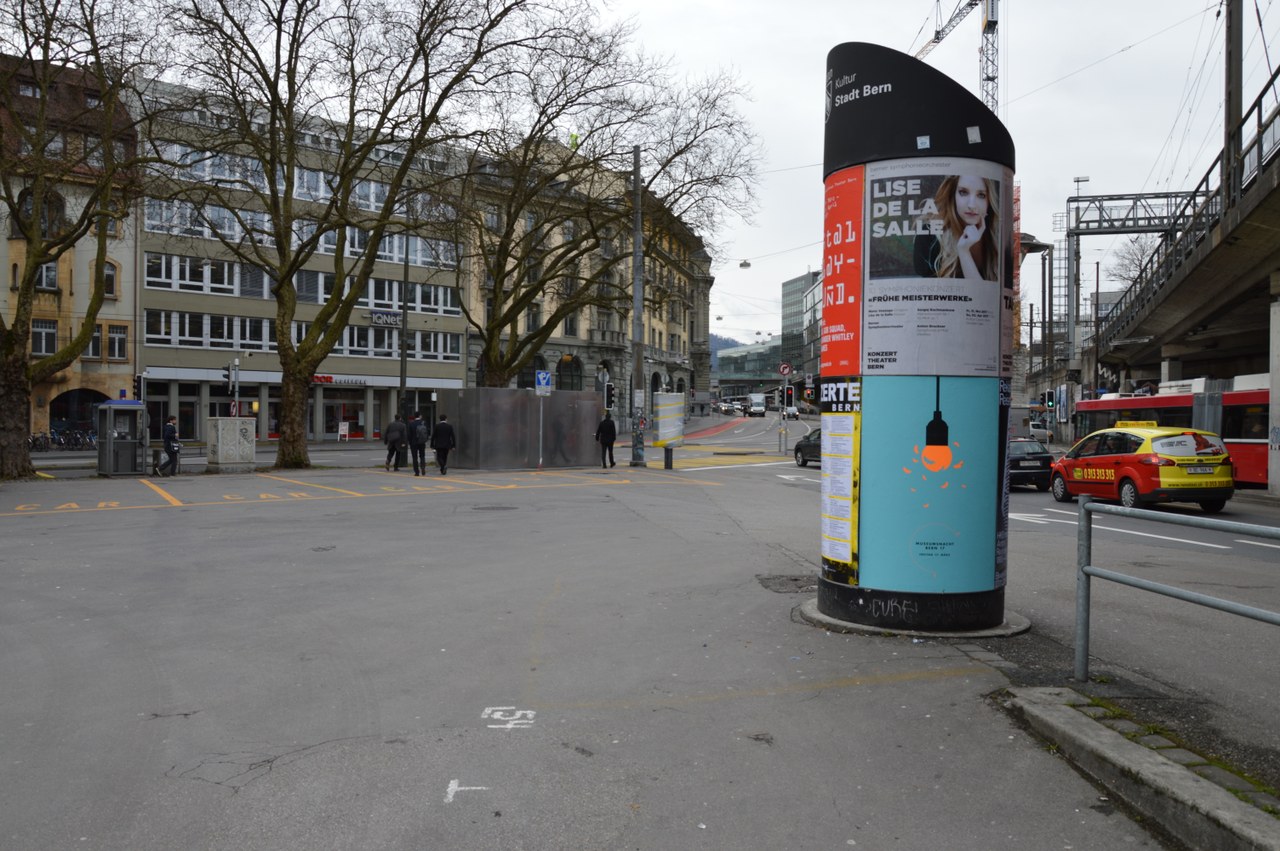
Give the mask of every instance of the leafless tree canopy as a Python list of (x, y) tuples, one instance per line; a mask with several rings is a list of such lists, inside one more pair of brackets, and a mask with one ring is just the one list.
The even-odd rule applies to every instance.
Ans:
[(1106, 270), (1110, 278), (1132, 284), (1137, 280), (1144, 265), (1150, 258), (1159, 243), (1158, 235), (1151, 234), (1131, 235), (1113, 254), (1113, 261)]
[[(475, 124), (473, 155), (460, 194), (469, 232), (480, 235), (471, 244), (473, 265), (484, 271), (488, 308), (484, 315), (466, 315), (484, 342), (480, 366), (486, 383), (500, 387), (521, 371), (566, 317), (590, 306), (630, 312), (630, 258), (620, 249), (629, 242), (634, 196), (630, 178), (633, 146), (642, 151), (641, 175), (647, 231), (678, 229), (712, 239), (727, 215), (745, 216), (754, 202), (752, 188), (760, 155), (755, 137), (737, 109), (742, 96), (727, 73), (687, 83), (675, 80), (668, 65), (634, 52), (633, 31), (627, 23), (602, 29), (586, 11), (580, 25), (548, 40), (537, 61), (482, 92)], [(540, 325), (520, 333), (520, 317), (548, 295)]]
[[(5, 207), (12, 262), (19, 266), (11, 286), (9, 315), (0, 317), (0, 480), (33, 474), (26, 442), (32, 387), (71, 365), (88, 346), (103, 299), (108, 232), (125, 218), (138, 189), (140, 115), (132, 107), (131, 87), (137, 78), (155, 71), (158, 57), (152, 27), (144, 26), (134, 7), (95, 0), (4, 0), (0, 5), (0, 182), (0, 203)], [(55, 350), (31, 358), (31, 324), (38, 286), (48, 270), (86, 238), (96, 250), (87, 308), (66, 334), (59, 332)]]
[[(50, 87), (54, 68), (74, 68), (101, 91), (102, 104), (91, 108), (100, 133), (79, 133), (79, 166), (52, 142), (55, 127), (79, 121), (52, 98), (3, 105), (3, 203), (28, 245), (12, 321), (0, 325), (0, 476), (31, 473), (24, 442), (31, 382), (68, 365), (87, 345), (101, 297), (102, 277), (81, 328), (58, 354), (29, 363), (30, 298), (40, 266), (60, 256), (107, 218), (124, 216), (135, 193), (185, 209), (215, 233), (231, 256), (262, 271), (271, 286), (282, 374), (279, 466), (307, 466), (305, 417), (310, 379), (338, 341), (373, 271), (380, 243), (410, 227), (451, 244), (495, 282), (495, 317), (467, 317), (486, 342), (485, 360), (495, 380), (519, 370), (567, 313), (587, 305), (617, 305), (627, 284), (600, 250), (625, 235), (630, 218), (629, 153), (636, 144), (643, 150), (644, 203), (649, 220), (712, 238), (725, 216), (747, 214), (758, 155), (755, 138), (737, 110), (741, 94), (728, 74), (680, 82), (666, 65), (635, 52), (631, 25), (605, 26), (586, 0), (38, 0), (2, 0), (7, 14), (0, 50), (20, 58), (2, 73), (34, 75)], [(339, 283), (295, 339), (296, 273), (323, 260)], [(557, 308), (522, 338), (514, 321), (533, 299), (549, 291)], [(315, 172), (325, 175), (323, 197), (299, 198), (294, 187)], [(381, 187), (375, 200), (360, 194), (373, 179)]]

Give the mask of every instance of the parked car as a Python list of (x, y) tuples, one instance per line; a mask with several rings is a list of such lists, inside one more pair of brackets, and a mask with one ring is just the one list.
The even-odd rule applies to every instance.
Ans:
[(1033, 485), (1042, 492), (1049, 491), (1054, 458), (1047, 448), (1038, 440), (1030, 438), (1013, 438), (1008, 441), (1007, 458), (1010, 486)]
[(1041, 421), (1030, 421), (1029, 428), (1030, 437), (1046, 444), (1053, 443), (1055, 435), (1053, 429), (1053, 424)]
[(1160, 427), (1153, 421), (1121, 421), (1114, 427), (1093, 432), (1080, 441), (1053, 465), (1051, 487), (1055, 500), (1066, 502), (1080, 495), (1118, 501), (1128, 508), (1144, 503), (1173, 501), (1198, 503), (1205, 513), (1219, 513), (1234, 493), (1233, 466), (1223, 441), (1214, 433), (1190, 428)]
[(797, 440), (794, 447), (794, 453), (795, 461), (798, 466), (804, 467), (811, 461), (821, 464), (821, 428), (814, 430)]
[(800, 415), (797, 407), (793, 406), (789, 406), (784, 409), (784, 418), (794, 420), (798, 420)]

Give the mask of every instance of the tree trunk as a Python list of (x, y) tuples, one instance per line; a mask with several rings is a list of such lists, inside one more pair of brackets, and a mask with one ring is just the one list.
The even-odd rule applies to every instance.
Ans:
[(30, 428), (30, 406), (31, 390), (27, 374), (27, 355), (23, 352), (18, 356), (0, 360), (0, 480), (29, 478), (35, 475), (28, 444)]
[(497, 357), (487, 358), (482, 353), (482, 386), (488, 387), (503, 388), (511, 386), (512, 379), (516, 377), (519, 371), (510, 369), (505, 361), (499, 361)]
[(289, 374), (291, 370), (285, 370), (282, 380), (280, 417), (276, 467), (287, 469), (310, 468), (307, 439), (307, 409), (310, 390), (310, 376), (301, 378)]

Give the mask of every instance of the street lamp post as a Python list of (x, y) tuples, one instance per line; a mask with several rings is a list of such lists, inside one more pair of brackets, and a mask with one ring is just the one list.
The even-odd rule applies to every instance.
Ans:
[[(399, 338), (400, 336), (400, 369), (397, 407), (402, 421), (407, 425), (409, 419), (407, 387), (408, 339), (408, 294), (410, 286), (409, 275), (409, 236), (407, 232), (402, 234), (404, 259), (403, 264)], [(397, 451), (397, 467), (408, 464), (407, 448), (402, 444)]]
[(633, 146), (633, 199), (632, 272), (633, 295), (632, 344), (632, 405), (634, 410), (632, 426), (632, 454), (630, 466), (645, 467), (644, 428), (643, 416), (644, 412), (643, 329), (643, 248), (642, 191), (640, 177), (640, 146)]

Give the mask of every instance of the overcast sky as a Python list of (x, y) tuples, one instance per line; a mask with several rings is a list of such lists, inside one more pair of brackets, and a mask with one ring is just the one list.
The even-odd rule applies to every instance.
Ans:
[[(1022, 199), (1021, 230), (1047, 242), (1062, 239), (1053, 220), (1076, 190), (1075, 177), (1088, 176), (1080, 194), (1113, 194), (1188, 190), (1199, 182), (1222, 147), (1223, 25), (1218, 3), (1205, 0), (999, 0), (999, 116), (1013, 135)], [(914, 54), (959, 4), (956, 0), (635, 0), (611, 0), (610, 15), (632, 17), (639, 27), (636, 41), (648, 51), (668, 54), (678, 69), (692, 75), (724, 67), (736, 71), (753, 100), (744, 107), (766, 149), (757, 210), (750, 225), (735, 223), (720, 241), (730, 254), (716, 259), (711, 330), (748, 343), (780, 330), (780, 282), (821, 266), (823, 79), (828, 51), (841, 42), (871, 42)], [(1280, 0), (1244, 0), (1244, 110), (1261, 94), (1280, 56)], [(978, 95), (981, 7), (971, 12), (924, 60)], [(1095, 237), (1083, 242), (1082, 265), (1092, 289), (1094, 263), (1101, 263), (1102, 290), (1120, 286), (1107, 280), (1108, 253), (1122, 238)], [(1022, 264), (1024, 303), (1039, 303), (1040, 263), (1034, 254)]]

